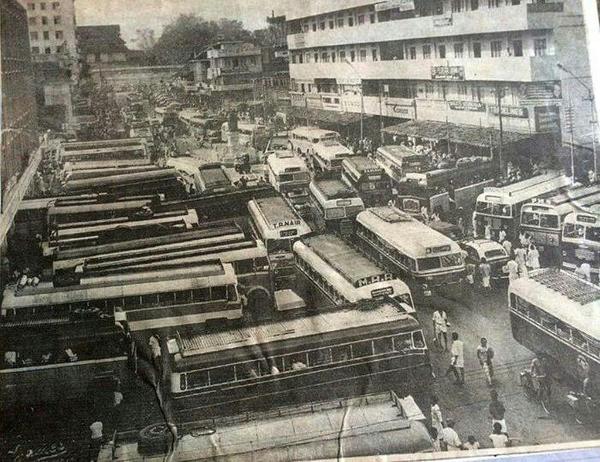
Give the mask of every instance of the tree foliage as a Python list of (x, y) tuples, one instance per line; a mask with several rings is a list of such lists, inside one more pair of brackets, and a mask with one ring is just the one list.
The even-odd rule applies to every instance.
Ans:
[(252, 34), (244, 28), (241, 21), (222, 18), (218, 21), (208, 21), (194, 14), (183, 14), (165, 27), (163, 32), (152, 49), (152, 53), (158, 62), (175, 64), (184, 63), (196, 52), (201, 50), (208, 45), (219, 40), (252, 40)]

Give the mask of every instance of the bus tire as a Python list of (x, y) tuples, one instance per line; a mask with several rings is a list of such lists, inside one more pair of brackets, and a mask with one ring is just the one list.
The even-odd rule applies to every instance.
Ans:
[(151, 425), (144, 428), (138, 433), (138, 454), (143, 455), (163, 454), (169, 452), (173, 443), (174, 437), (170, 429), (167, 424), (161, 423)]

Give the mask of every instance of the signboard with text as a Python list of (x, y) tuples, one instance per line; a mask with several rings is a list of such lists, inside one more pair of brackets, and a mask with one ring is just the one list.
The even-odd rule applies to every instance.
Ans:
[(431, 76), (432, 80), (460, 81), (465, 79), (464, 66), (431, 66)]
[(452, 24), (452, 16), (445, 16), (441, 17), (434, 17), (433, 22), (434, 27), (440, 27), (451, 26)]
[(408, 104), (396, 103), (387, 101), (385, 104), (387, 116), (392, 117), (397, 117), (411, 119), (415, 119), (415, 110), (413, 104)]
[(457, 100), (455, 101), (448, 101), (448, 105), (450, 109), (457, 111), (485, 112), (485, 104), (475, 101), (465, 101)]
[(387, 1), (375, 4), (375, 11), (381, 11), (393, 9), (397, 9), (400, 11), (409, 11), (415, 9), (414, 0), (387, 0)]
[[(519, 106), (510, 106), (502, 105), (502, 116), (520, 118), (528, 118), (529, 114), (527, 108)], [(490, 112), (494, 115), (498, 115), (498, 106), (490, 106)]]

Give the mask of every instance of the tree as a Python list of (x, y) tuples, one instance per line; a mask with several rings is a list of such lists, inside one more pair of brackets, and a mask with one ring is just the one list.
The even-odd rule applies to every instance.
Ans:
[(134, 41), (138, 49), (148, 52), (156, 45), (156, 40), (153, 29), (146, 28), (136, 29), (136, 37)]
[(152, 53), (159, 62), (179, 64), (185, 63), (192, 55), (212, 43), (219, 40), (252, 40), (252, 34), (244, 28), (240, 21), (222, 18), (218, 21), (208, 21), (194, 14), (183, 14), (165, 27), (163, 32), (153, 48)]

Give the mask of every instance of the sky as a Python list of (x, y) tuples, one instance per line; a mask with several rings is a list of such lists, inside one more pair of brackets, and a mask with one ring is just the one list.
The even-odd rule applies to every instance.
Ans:
[(167, 24), (181, 14), (188, 13), (194, 13), (209, 20), (216, 20), (224, 17), (242, 21), (247, 29), (251, 30), (266, 27), (266, 19), (274, 8), (276, 15), (285, 13), (286, 9), (296, 7), (304, 0), (150, 0), (75, 0), (77, 25), (95, 25), (120, 24), (122, 37), (130, 48), (134, 48), (135, 30), (142, 28), (149, 28), (155, 30), (155, 37), (159, 36), (163, 26)]

